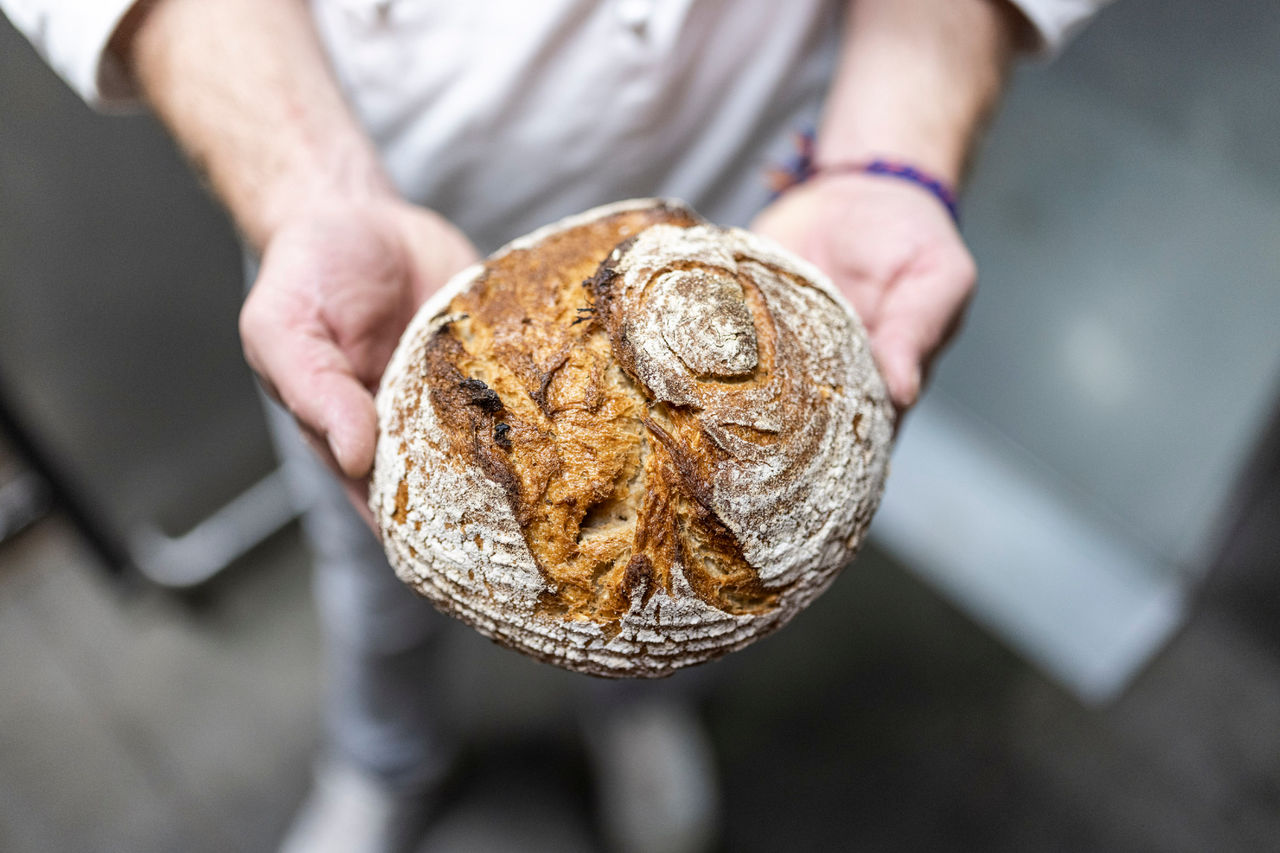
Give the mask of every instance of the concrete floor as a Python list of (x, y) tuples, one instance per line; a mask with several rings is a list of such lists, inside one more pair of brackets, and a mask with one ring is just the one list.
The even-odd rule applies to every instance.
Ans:
[[(1106, 709), (1086, 709), (1015, 657), (898, 566), (874, 551), (866, 553), (823, 599), (782, 633), (717, 665), (706, 716), (720, 757), (727, 808), (725, 850), (1252, 851), (1280, 850), (1280, 647), (1265, 644), (1218, 610), (1204, 608), (1121, 700)], [(109, 582), (65, 522), (53, 516), (0, 547), (0, 849), (11, 852), (271, 850), (304, 793), (317, 734), (318, 635), (307, 590), (306, 556), (294, 531), (282, 532), (195, 598), (122, 591)], [(427, 838), (428, 851), (596, 850), (588, 771), (563, 709), (545, 696), (528, 719), (492, 711), (520, 705), (543, 669), (464, 631), (453, 637), (471, 670), (497, 674), (466, 693), (466, 714), (486, 722), (470, 730), (470, 747), (449, 807)]]

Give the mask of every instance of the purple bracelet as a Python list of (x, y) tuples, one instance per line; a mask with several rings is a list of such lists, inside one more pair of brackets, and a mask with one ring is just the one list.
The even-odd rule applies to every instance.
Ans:
[(955, 191), (945, 182), (907, 163), (879, 158), (863, 162), (841, 163), (819, 166), (814, 161), (815, 136), (812, 130), (805, 130), (798, 135), (795, 154), (783, 166), (771, 170), (769, 178), (775, 199), (790, 188), (823, 174), (864, 174), (891, 177), (909, 182), (929, 192), (944, 206), (955, 223), (959, 224), (958, 202)]

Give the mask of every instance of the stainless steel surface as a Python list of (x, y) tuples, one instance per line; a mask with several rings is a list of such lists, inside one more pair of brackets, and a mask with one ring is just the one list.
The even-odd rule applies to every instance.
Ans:
[(304, 512), (306, 507), (297, 504), (288, 483), (289, 473), (281, 466), (180, 535), (170, 536), (153, 523), (140, 522), (131, 529), (128, 543), (134, 563), (146, 578), (162, 586), (175, 589), (189, 588), (205, 583)]

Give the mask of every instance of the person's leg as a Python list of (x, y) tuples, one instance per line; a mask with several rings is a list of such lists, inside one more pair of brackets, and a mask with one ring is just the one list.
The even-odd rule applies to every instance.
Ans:
[(611, 852), (630, 853), (659, 850), (669, 853), (704, 853), (715, 846), (720, 833), (720, 790), (714, 750), (699, 711), (698, 701), (713, 681), (708, 670), (694, 670), (659, 681), (633, 680), (594, 682), (579, 710), (594, 775), (600, 828)]
[[(443, 697), (438, 689), (441, 667), (440, 639), (445, 619), (395, 577), (374, 534), (355, 512), (341, 486), (303, 442), (290, 415), (271, 404), (267, 417), (291, 487), (299, 503), (308, 507), (303, 519), (304, 531), (313, 553), (315, 594), (324, 641), (323, 744), (315, 788), (285, 844), (285, 850), (392, 850), (408, 839), (428, 810), (431, 788), (444, 773), (452, 753), (443, 730)], [(351, 847), (355, 835), (369, 846)]]

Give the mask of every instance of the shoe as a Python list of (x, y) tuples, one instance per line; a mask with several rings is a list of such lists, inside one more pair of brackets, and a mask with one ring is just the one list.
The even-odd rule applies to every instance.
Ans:
[(719, 839), (719, 789), (713, 750), (702, 723), (688, 703), (665, 699), (610, 707), (604, 716), (586, 724), (586, 743), (595, 774), (601, 830), (611, 849), (620, 853), (706, 853)]
[(279, 849), (281, 853), (408, 853), (416, 848), (432, 816), (436, 799), (434, 786), (396, 787), (366, 771), (344, 762), (334, 760), (322, 762), (316, 772), (313, 787)]

